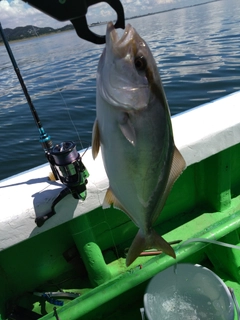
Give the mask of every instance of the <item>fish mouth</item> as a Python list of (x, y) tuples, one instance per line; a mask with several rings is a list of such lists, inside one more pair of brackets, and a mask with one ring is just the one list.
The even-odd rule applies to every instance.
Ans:
[[(120, 105), (123, 109), (134, 110), (139, 110), (147, 107), (149, 100), (149, 83), (145, 71), (139, 72), (135, 66), (135, 58), (139, 55), (145, 55), (147, 60), (147, 53), (144, 41), (138, 34), (136, 30), (129, 24), (127, 25), (122, 34), (116, 30), (112, 22), (109, 22), (107, 26), (106, 37), (106, 45), (99, 63), (98, 74), (101, 75), (101, 94), (110, 104), (120, 108)], [(143, 52), (143, 47), (145, 47), (145, 52)], [(100, 85), (98, 89), (100, 92)]]
[(111, 46), (114, 49), (119, 48), (117, 49), (122, 49), (126, 47), (133, 40), (136, 33), (135, 29), (129, 24), (127, 24), (124, 31), (122, 36), (120, 37), (112, 22), (109, 22), (107, 25), (106, 40), (106, 44), (107, 46)]

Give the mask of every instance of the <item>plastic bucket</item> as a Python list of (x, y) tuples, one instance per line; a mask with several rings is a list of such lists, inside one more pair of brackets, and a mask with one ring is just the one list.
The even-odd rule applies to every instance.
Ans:
[(177, 266), (173, 266), (165, 270), (153, 277), (149, 283), (144, 296), (144, 306), (145, 314), (148, 320), (234, 320), (234, 304), (230, 293), (227, 287), (221, 279), (214, 273), (210, 270), (199, 265), (185, 264), (177, 264)]

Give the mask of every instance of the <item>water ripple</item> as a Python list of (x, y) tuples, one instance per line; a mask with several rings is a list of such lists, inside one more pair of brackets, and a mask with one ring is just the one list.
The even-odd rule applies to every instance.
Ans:
[[(131, 20), (130, 22), (148, 43), (156, 60), (165, 88), (172, 115), (240, 89), (240, 36), (239, 32), (240, 14), (239, 0), (222, 0), (199, 6), (177, 10)], [(103, 46), (98, 46), (79, 39), (74, 31), (44, 37), (40, 37), (20, 42), (11, 43), (12, 49), (31, 97), (46, 131), (51, 135), (54, 143), (58, 143), (65, 140), (75, 140), (81, 148), (78, 138), (79, 134), (86, 147), (91, 143), (91, 133), (95, 115), (96, 69)], [(43, 163), (45, 159), (38, 140), (38, 132), (16, 76), (8, 57), (4, 46), (0, 46), (0, 142), (3, 151), (0, 156), (1, 164), (0, 179), (20, 171)], [(97, 26), (93, 31), (104, 34), (106, 26)], [(78, 134), (73, 128), (72, 120), (77, 128)]]

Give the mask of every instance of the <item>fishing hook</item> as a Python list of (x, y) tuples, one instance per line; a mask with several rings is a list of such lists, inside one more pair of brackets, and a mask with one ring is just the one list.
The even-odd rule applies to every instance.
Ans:
[(87, 22), (86, 16), (88, 8), (89, 7), (98, 3), (102, 2), (106, 2), (117, 14), (117, 19), (115, 24), (115, 28), (125, 28), (125, 24), (124, 11), (122, 4), (120, 0), (50, 0), (21, 0), (26, 2), (37, 9), (60, 21), (65, 21), (70, 20), (74, 27), (79, 37), (83, 39), (91, 42), (97, 44), (105, 44), (106, 40), (105, 36), (96, 34), (89, 29)]

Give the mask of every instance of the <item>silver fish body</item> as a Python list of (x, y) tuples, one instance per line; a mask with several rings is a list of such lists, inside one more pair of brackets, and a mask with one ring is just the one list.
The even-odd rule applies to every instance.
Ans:
[(93, 131), (92, 149), (94, 159), (97, 155), (100, 145), (105, 168), (110, 183), (104, 202), (104, 206), (111, 204), (125, 212), (137, 226), (139, 230), (128, 252), (126, 264), (130, 265), (144, 249), (155, 248), (161, 250), (175, 258), (174, 250), (162, 237), (155, 232), (152, 226), (158, 217), (164, 205), (173, 184), (185, 167), (185, 162), (174, 144), (170, 113), (167, 101), (155, 61), (148, 46), (131, 25), (127, 25), (123, 35), (120, 39), (112, 23), (107, 25), (106, 46), (99, 62), (97, 76), (97, 116)]

